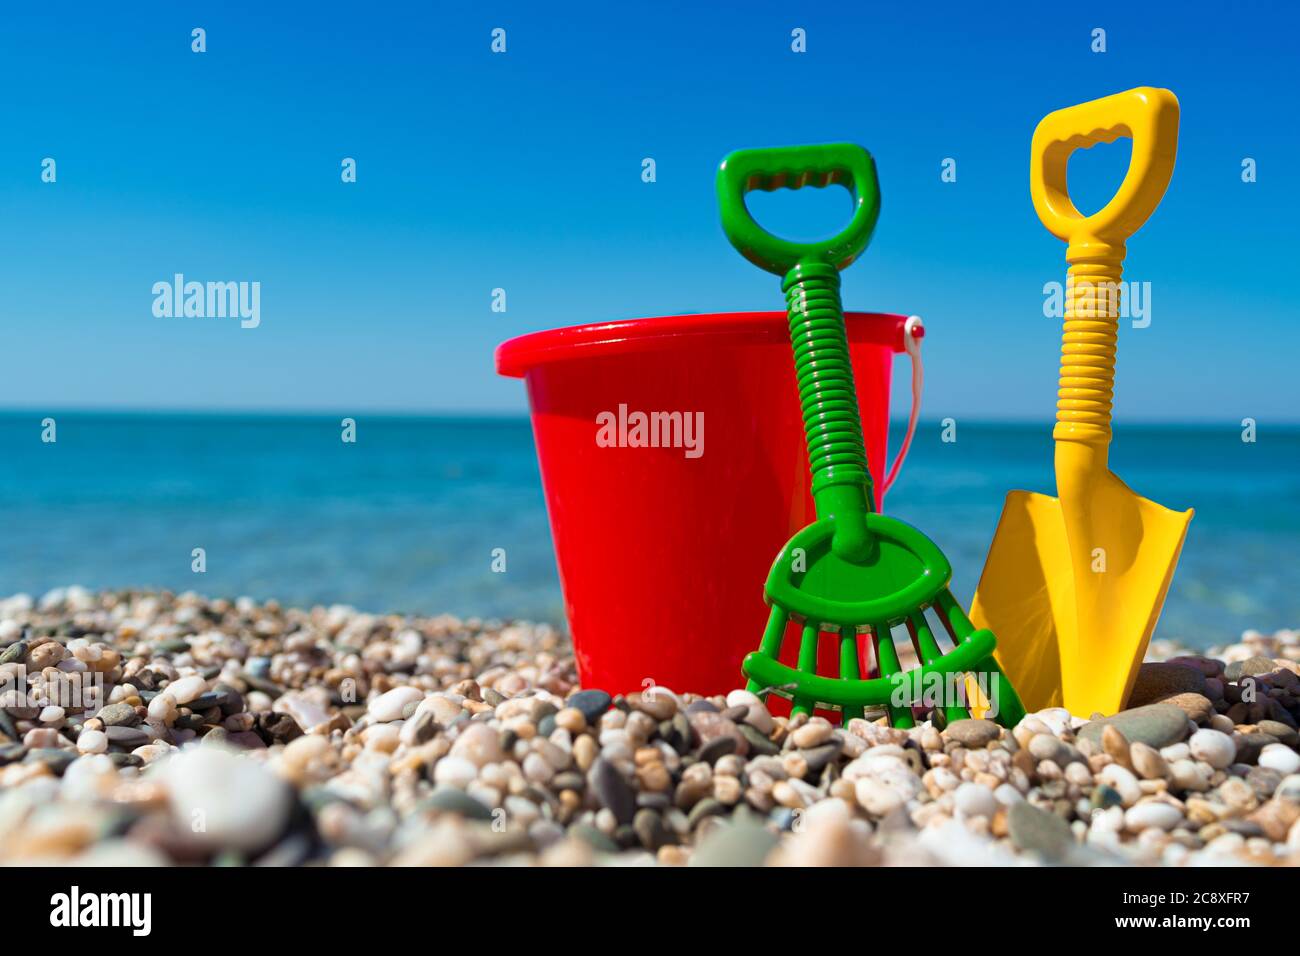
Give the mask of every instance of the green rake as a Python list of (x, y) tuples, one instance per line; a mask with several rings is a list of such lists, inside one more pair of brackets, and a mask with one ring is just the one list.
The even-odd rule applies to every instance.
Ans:
[[(1011, 727), (1025, 714), (1015, 691), (993, 658), (996, 640), (989, 630), (976, 630), (948, 589), (952, 568), (938, 547), (923, 534), (901, 521), (875, 513), (841, 302), (839, 271), (852, 263), (867, 245), (878, 217), (880, 198), (874, 162), (867, 150), (848, 144), (734, 151), (720, 165), (717, 181), (723, 228), (732, 244), (748, 259), (783, 280), (818, 520), (795, 535), (777, 556), (764, 588), (771, 611), (759, 650), (748, 654), (742, 665), (750, 691), (778, 693), (793, 700), (793, 713), (810, 713), (819, 706), (840, 709), (844, 721), (883, 707), (893, 727), (914, 727), (913, 706), (932, 706), (948, 721), (969, 716), (964, 702), (972, 695), (975, 709)], [(821, 187), (838, 183), (852, 191), (855, 215), (841, 234), (823, 242), (800, 244), (777, 238), (759, 227), (746, 209), (744, 194), (754, 189)], [(818, 648), (824, 635), (839, 642), (839, 676), (817, 674)], [(892, 638), (895, 626), (906, 627), (922, 666), (904, 671)], [(779, 657), (791, 621), (801, 628), (797, 669), (780, 663)], [(878, 677), (862, 676), (859, 640), (871, 640)], [(946, 655), (939, 647), (926, 610), (936, 617), (955, 645)]]

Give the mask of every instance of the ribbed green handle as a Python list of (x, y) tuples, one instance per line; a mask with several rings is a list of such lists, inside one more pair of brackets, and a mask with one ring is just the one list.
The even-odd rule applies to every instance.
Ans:
[[(849, 144), (735, 151), (719, 167), (717, 186), (724, 230), (737, 250), (764, 269), (782, 274), (812, 478), (812, 489), (818, 517), (837, 519), (832, 546), (838, 555), (850, 560), (863, 558), (873, 545), (863, 516), (872, 509), (872, 490), (840, 296), (839, 270), (850, 264), (868, 244), (879, 214), (880, 193), (873, 159), (865, 149)], [(806, 184), (822, 187), (833, 183), (843, 184), (854, 194), (855, 214), (849, 225), (833, 238), (817, 243), (793, 243), (766, 232), (752, 219), (744, 203), (744, 194), (753, 189), (799, 188)]]
[[(839, 271), (825, 263), (795, 265), (783, 281), (812, 481), (812, 490), (819, 519), (833, 515), (844, 519), (849, 513), (864, 514), (871, 508), (871, 482), (841, 301)], [(837, 535), (837, 552), (843, 546), (856, 553), (866, 542), (865, 524), (861, 526), (861, 540), (854, 526), (861, 522), (850, 522), (843, 531), (854, 540), (841, 543)]]

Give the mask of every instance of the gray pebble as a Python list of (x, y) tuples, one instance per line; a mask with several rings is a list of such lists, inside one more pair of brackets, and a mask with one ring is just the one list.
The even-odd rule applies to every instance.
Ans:
[(585, 842), (598, 852), (609, 853), (617, 853), (620, 847), (612, 839), (597, 828), (589, 824), (581, 823), (570, 826), (568, 834)]
[(601, 805), (610, 810), (620, 824), (631, 824), (635, 813), (635, 793), (614, 764), (602, 756), (597, 758), (592, 765), (588, 774), (588, 783)]
[(1180, 707), (1167, 703), (1158, 703), (1119, 712), (1113, 716), (1095, 720), (1083, 726), (1077, 734), (1079, 739), (1088, 740), (1100, 747), (1102, 733), (1106, 725), (1114, 725), (1130, 743), (1139, 742), (1144, 743), (1158, 750), (1185, 739), (1188, 732), (1188, 716)]
[(41, 763), (48, 767), (55, 776), (61, 776), (68, 765), (78, 758), (79, 754), (74, 751), (52, 748), (39, 748), (28, 751), (23, 763)]
[(610, 707), (612, 700), (611, 695), (602, 690), (593, 689), (579, 691), (570, 696), (566, 702), (567, 706), (573, 707), (581, 712), (589, 725), (595, 726), (600, 718)]
[(115, 703), (103, 707), (95, 716), (107, 726), (117, 726), (134, 727), (142, 722), (134, 707), (126, 703)]
[(751, 822), (736, 822), (729, 825), (718, 827), (706, 837), (692, 855), (689, 866), (718, 867), (753, 867), (761, 865), (778, 841), (778, 837), (765, 827)]
[(655, 852), (662, 846), (671, 844), (676, 842), (675, 837), (664, 823), (660, 813), (654, 809), (644, 808), (637, 811), (634, 818), (632, 826), (642, 846), (651, 852)]
[(1013, 804), (1008, 811), (1007, 823), (1012, 843), (1021, 850), (1040, 853), (1047, 862), (1061, 862), (1075, 841), (1069, 824), (1059, 816), (1040, 809), (1027, 802), (1022, 801)]
[(688, 822), (691, 829), (696, 828), (701, 821), (709, 817), (726, 815), (727, 807), (719, 801), (711, 797), (707, 797), (695, 804), (688, 816)]
[(1259, 656), (1254, 656), (1245, 660), (1231, 663), (1227, 665), (1224, 674), (1226, 680), (1235, 683), (1248, 676), (1261, 676), (1269, 674), (1278, 669), (1277, 665), (1270, 658)]
[(493, 817), (493, 810), (458, 788), (447, 786), (440, 786), (420, 802), (422, 807), (456, 814), (469, 819), (491, 821)]
[(764, 756), (774, 756), (780, 752), (780, 747), (768, 737), (749, 724), (739, 724), (738, 730), (748, 743), (751, 755)]
[(731, 736), (719, 736), (709, 741), (700, 748), (698, 755), (698, 760), (712, 765), (721, 757), (735, 752), (737, 748), (737, 740)]
[(115, 744), (130, 749), (144, 745), (150, 742), (152, 738), (146, 733), (133, 727), (121, 726), (107, 726), (104, 731), (111, 744)]
[(962, 744), (969, 748), (983, 748), (993, 741), (999, 738), (1001, 731), (998, 725), (992, 721), (981, 719), (963, 719), (950, 722), (943, 732), (945, 736)]

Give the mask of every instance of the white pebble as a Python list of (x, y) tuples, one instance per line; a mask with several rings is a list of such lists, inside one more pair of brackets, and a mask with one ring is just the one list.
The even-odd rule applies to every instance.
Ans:
[(967, 782), (961, 784), (957, 789), (954, 796), (955, 806), (962, 815), (969, 817), (991, 817), (996, 811), (998, 804), (993, 792), (983, 784)]
[(1009, 783), (1003, 783), (993, 792), (999, 803), (1008, 807), (1019, 802), (1023, 802), (1024, 796), (1016, 787)]
[(439, 760), (435, 765), (434, 776), (435, 783), (449, 785), (463, 789), (476, 779), (478, 769), (474, 763), (462, 757), (449, 755)]
[(770, 735), (774, 725), (774, 721), (762, 700), (755, 694), (746, 690), (738, 689), (732, 691), (726, 696), (727, 707), (744, 706), (749, 710), (744, 721), (765, 735)]
[(109, 744), (108, 737), (103, 731), (93, 730), (83, 730), (78, 737), (76, 742), (77, 748), (82, 754), (101, 754), (107, 752)]
[(1109, 785), (1120, 794), (1123, 806), (1131, 807), (1140, 799), (1142, 792), (1137, 779), (1130, 771), (1118, 764), (1109, 764), (1104, 767), (1098, 776), (1100, 781)]
[(1160, 749), (1160, 754), (1167, 762), (1172, 764), (1175, 761), (1188, 759), (1191, 755), (1191, 750), (1186, 742), (1180, 742)]
[(371, 721), (377, 723), (384, 723), (402, 719), (405, 706), (421, 700), (424, 695), (420, 689), (407, 686), (391, 689), (371, 701), (368, 706), (367, 713)]
[(1162, 802), (1153, 801), (1138, 804), (1128, 809), (1125, 814), (1125, 825), (1131, 832), (1139, 832), (1150, 829), (1165, 831), (1171, 830), (1183, 820), (1182, 813), (1173, 805)]
[(207, 687), (207, 681), (200, 676), (191, 676), (170, 682), (164, 690), (178, 705), (184, 705), (195, 699), (204, 693)]
[(874, 779), (864, 778), (858, 780), (855, 786), (855, 797), (864, 810), (875, 816), (884, 816), (901, 807), (904, 801), (901, 795), (892, 788)]
[(546, 784), (554, 775), (555, 771), (549, 762), (538, 753), (534, 752), (528, 754), (523, 761), (522, 768), (525, 778), (534, 784)]
[(150, 701), (147, 709), (148, 717), (152, 720), (172, 723), (178, 715), (176, 700), (167, 692), (163, 692)]
[(167, 758), (161, 767), (161, 775), (168, 789), (173, 821), (187, 838), (212, 847), (251, 850), (261, 848), (281, 833), (287, 823), (292, 804), (291, 793), (287, 785), (260, 763), (217, 746), (205, 746), (186, 750)]
[(472, 723), (461, 731), (451, 749), (451, 755), (466, 760), (476, 767), (481, 767), (504, 760), (505, 754), (501, 746), (499, 731), (483, 723)]
[(1176, 789), (1187, 791), (1202, 792), (1209, 789), (1212, 770), (1207, 764), (1185, 758), (1174, 762), (1170, 765), (1170, 769)]
[(39, 715), (40, 722), (44, 724), (54, 724), (63, 720), (65, 716), (65, 712), (63, 708), (58, 706), (51, 705), (43, 708)]
[(1258, 760), (1259, 766), (1275, 770), (1284, 775), (1293, 774), (1300, 770), (1300, 755), (1285, 745), (1278, 743), (1272, 743), (1265, 746), (1260, 753)]
[(1200, 729), (1189, 739), (1189, 746), (1192, 754), (1196, 759), (1201, 760), (1216, 769), (1223, 769), (1231, 764), (1236, 754), (1236, 746), (1231, 737), (1219, 731), (1208, 729)]

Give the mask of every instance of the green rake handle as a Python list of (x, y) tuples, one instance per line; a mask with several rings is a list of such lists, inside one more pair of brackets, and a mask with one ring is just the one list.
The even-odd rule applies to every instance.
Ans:
[[(880, 197), (874, 161), (866, 150), (852, 143), (733, 151), (718, 170), (717, 183), (724, 232), (741, 255), (768, 271), (782, 276), (812, 478), (812, 490), (818, 518), (836, 518), (832, 547), (845, 560), (863, 559), (873, 547), (864, 517), (873, 507), (872, 481), (868, 467), (840, 295), (839, 271), (852, 263), (868, 244), (879, 215)], [(817, 243), (793, 243), (770, 234), (756, 223), (745, 206), (744, 195), (754, 189), (822, 187), (840, 183), (853, 194), (855, 212), (848, 226), (837, 235)]]
[[(733, 245), (745, 257), (767, 271), (784, 277), (799, 263), (825, 262), (843, 270), (859, 256), (869, 242), (880, 211), (880, 195), (874, 161), (866, 150), (855, 144), (820, 145), (736, 150), (726, 157), (718, 170), (717, 185), (724, 231)], [(815, 243), (795, 243), (776, 237), (759, 226), (749, 213), (744, 200), (745, 194), (755, 189), (773, 191), (779, 188), (799, 189), (808, 184), (820, 188), (833, 184), (843, 185), (853, 193), (855, 212), (848, 226), (833, 238)]]

